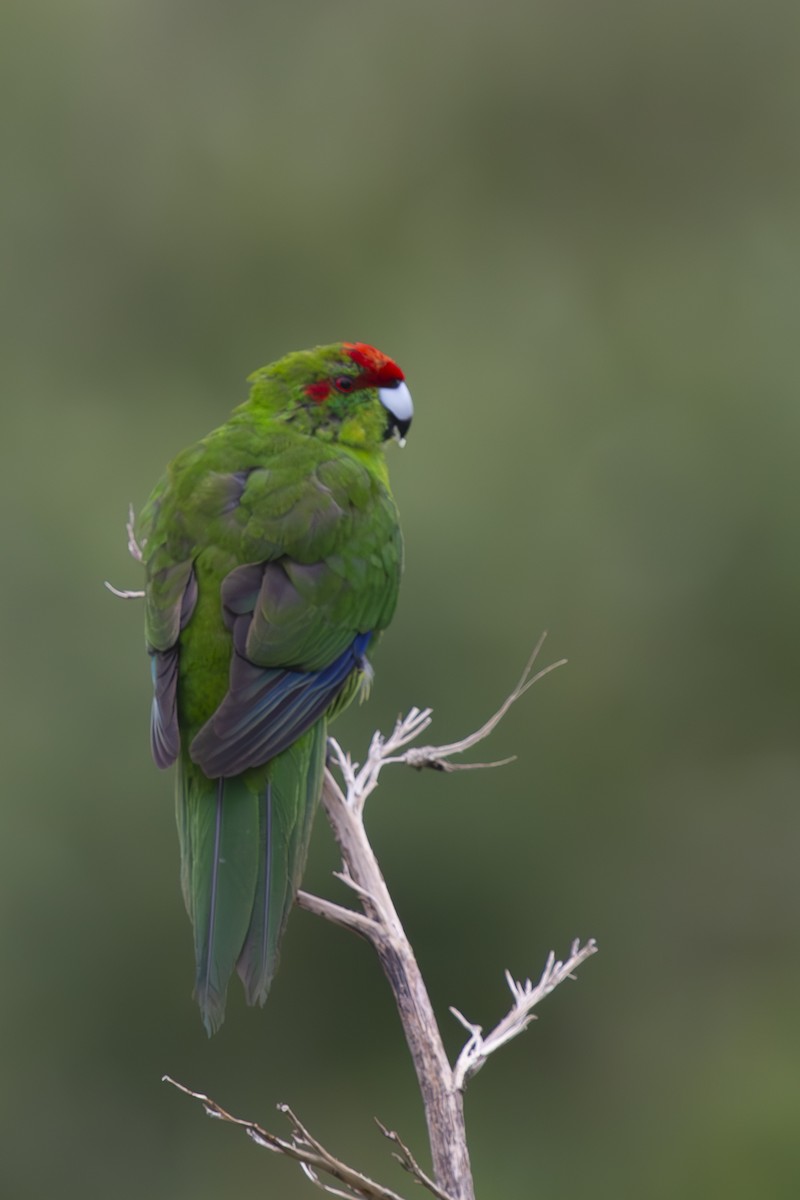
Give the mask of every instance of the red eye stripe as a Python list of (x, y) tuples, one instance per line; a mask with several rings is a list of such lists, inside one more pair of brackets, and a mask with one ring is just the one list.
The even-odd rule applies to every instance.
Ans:
[[(341, 343), (342, 347), (350, 361), (359, 369), (356, 376), (340, 376), (335, 380), (320, 380), (306, 386), (305, 394), (316, 403), (321, 404), (329, 399), (334, 389), (345, 394), (365, 388), (391, 387), (404, 380), (404, 374), (394, 362), (375, 348), (363, 343)], [(348, 380), (350, 387), (338, 387), (337, 379)]]

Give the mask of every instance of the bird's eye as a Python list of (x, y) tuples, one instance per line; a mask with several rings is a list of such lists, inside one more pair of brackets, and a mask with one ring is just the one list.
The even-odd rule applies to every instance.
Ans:
[(355, 382), (351, 376), (343, 375), (336, 378), (334, 382), (335, 387), (339, 392), (346, 393), (351, 392), (355, 386)]

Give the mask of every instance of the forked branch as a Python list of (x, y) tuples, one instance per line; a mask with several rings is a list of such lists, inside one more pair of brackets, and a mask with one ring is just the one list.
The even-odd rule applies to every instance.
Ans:
[[(362, 911), (299, 891), (298, 906), (352, 931), (373, 945), (392, 989), (417, 1076), (424, 1105), (433, 1164), (433, 1178), (426, 1173), (397, 1133), (378, 1125), (395, 1148), (394, 1155), (420, 1186), (440, 1200), (475, 1200), (463, 1115), (463, 1093), (468, 1081), (495, 1051), (523, 1032), (534, 1017), (533, 1008), (598, 949), (592, 939), (582, 946), (576, 941), (564, 963), (550, 954), (538, 983), (518, 982), (505, 972), (513, 1003), (505, 1017), (487, 1034), (454, 1008), (450, 1009), (470, 1034), (453, 1067), (447, 1058), (436, 1019), (423, 979), (364, 828), (364, 807), (385, 766), (402, 764), (419, 769), (453, 770), (495, 766), (501, 763), (454, 764), (449, 760), (486, 740), (518, 698), (560, 662), (533, 673), (542, 637), (515, 688), (499, 708), (477, 731), (452, 744), (416, 748), (409, 745), (431, 725), (431, 709), (413, 709), (397, 723), (389, 735), (374, 734), (363, 766), (355, 763), (332, 738), (329, 746), (344, 783), (341, 787), (329, 770), (324, 777), (323, 804), (342, 855), (342, 870), (336, 875), (350, 888)], [(330, 1194), (352, 1200), (399, 1200), (397, 1194), (336, 1159), (304, 1127), (285, 1104), (278, 1107), (294, 1122), (291, 1140), (281, 1139), (251, 1122), (232, 1117), (207, 1097), (175, 1084), (202, 1102), (210, 1114), (243, 1126), (257, 1143), (296, 1159), (312, 1182)]]
[[(287, 1105), (279, 1103), (278, 1110), (291, 1122), (292, 1130), (288, 1140), (268, 1131), (256, 1123), (233, 1116), (205, 1094), (193, 1091), (165, 1074), (163, 1080), (201, 1103), (209, 1116), (242, 1127), (257, 1145), (286, 1156), (298, 1162), (309, 1179), (328, 1194), (351, 1200), (404, 1200), (399, 1194), (379, 1184), (338, 1159), (316, 1140)], [(337, 1188), (324, 1181), (323, 1175), (341, 1184), (343, 1188)]]

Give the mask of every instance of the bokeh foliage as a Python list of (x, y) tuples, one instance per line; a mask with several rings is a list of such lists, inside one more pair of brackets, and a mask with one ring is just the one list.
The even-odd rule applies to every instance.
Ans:
[[(413, 1080), (387, 991), (366, 946), (296, 913), (268, 1009), (253, 1013), (233, 993), (223, 1033), (207, 1042), (190, 998), (191, 941), (179, 894), (170, 779), (155, 772), (147, 752), (148, 683), (138, 608), (111, 600), (101, 580), (137, 587), (122, 535), (127, 502), (142, 503), (168, 457), (228, 414), (249, 371), (289, 349), (345, 337), (375, 342), (404, 366), (419, 410), (408, 448), (390, 462), (409, 548), (401, 609), (381, 652), (371, 705), (343, 718), (336, 732), (357, 755), (371, 731), (413, 704), (433, 704), (442, 740), (472, 729), (508, 690), (541, 628), (549, 628), (548, 654), (571, 659), (513, 711), (488, 750), (520, 758), (503, 772), (455, 777), (388, 776), (372, 805), (370, 827), (454, 1050), (460, 1041), (446, 1005), (489, 1023), (503, 1007), (502, 967), (527, 975), (577, 934), (597, 936), (603, 953), (542, 1009), (539, 1023), (474, 1082), (467, 1099), (478, 1194), (489, 1197), (796, 1197), (800, 1183), (798, 1056), (798, 524), (800, 204), (798, 10), (792, 3), (602, 0), (211, 3), (183, 0), (6, 0), (0, 11), (0, 127), (3, 144), (2, 484), (4, 813), (0, 894), (3, 975), (0, 1194), (13, 1198), (310, 1195), (296, 1168), (267, 1156), (157, 1082), (165, 1070), (238, 1112), (275, 1125), (272, 1104), (285, 1098), (333, 1149), (392, 1181), (373, 1113), (421, 1149), (423, 1131)], [(307, 884), (333, 895), (331, 841), (320, 821)]]

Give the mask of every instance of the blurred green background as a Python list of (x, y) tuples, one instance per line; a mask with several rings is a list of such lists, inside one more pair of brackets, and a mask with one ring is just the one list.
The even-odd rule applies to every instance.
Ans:
[[(466, 1107), (479, 1197), (796, 1197), (800, 1192), (798, 611), (798, 440), (800, 436), (800, 15), (796, 4), (617, 0), (193, 3), (183, 0), (6, 0), (0, 11), (0, 127), (2, 134), (2, 453), (4, 822), (0, 850), (0, 1193), (10, 1198), (310, 1196), (297, 1167), (264, 1153), (159, 1082), (164, 1071), (279, 1130), (276, 1101), (289, 1101), (327, 1145), (401, 1191), (412, 1191), (371, 1123), (376, 1113), (426, 1157), (418, 1094), (387, 988), (367, 947), (301, 912), (292, 919), (277, 983), (265, 1011), (247, 1011), (234, 987), (223, 1032), (208, 1042), (191, 999), (192, 943), (179, 892), (171, 778), (152, 767), (147, 742), (149, 687), (138, 606), (115, 601), (101, 585), (139, 586), (123, 533), (128, 501), (141, 505), (169, 457), (226, 417), (251, 370), (291, 349), (342, 338), (372, 341), (403, 364), (419, 413), (407, 449), (390, 463), (408, 546), (400, 612), (380, 651), (372, 703), (343, 717), (335, 732), (359, 758), (371, 732), (414, 704), (435, 707), (434, 737), (446, 741), (476, 727), (510, 689), (542, 628), (550, 631), (544, 657), (571, 660), (519, 703), (485, 751), (519, 758), (500, 772), (445, 777), (387, 772), (368, 823), (454, 1053), (463, 1039), (448, 1004), (489, 1025), (505, 1011), (504, 966), (525, 977), (577, 935), (597, 937), (602, 952), (540, 1009), (540, 1020), (471, 1084)], [(306, 885), (341, 898), (329, 832), (319, 820)]]

